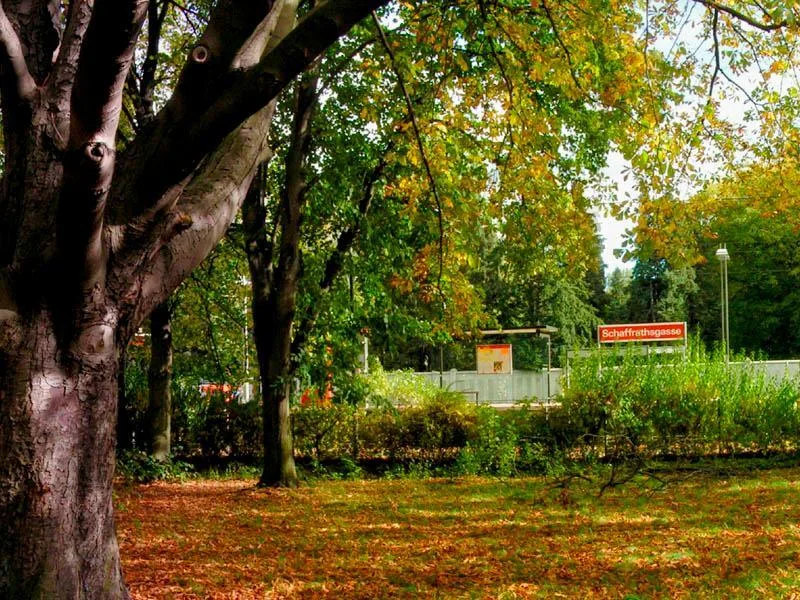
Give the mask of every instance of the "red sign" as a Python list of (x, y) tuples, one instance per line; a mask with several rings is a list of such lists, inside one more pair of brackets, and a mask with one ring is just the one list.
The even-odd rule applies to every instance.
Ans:
[(637, 342), (670, 341), (686, 340), (686, 322), (668, 322), (666, 323), (632, 324), (624, 324), (602, 325), (598, 327), (598, 343)]

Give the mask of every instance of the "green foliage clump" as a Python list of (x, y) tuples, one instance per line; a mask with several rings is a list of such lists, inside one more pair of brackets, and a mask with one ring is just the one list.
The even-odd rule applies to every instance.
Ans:
[(692, 455), (708, 453), (715, 446), (717, 451), (738, 452), (769, 452), (787, 444), (796, 445), (800, 439), (800, 385), (794, 380), (769, 378), (743, 357), (735, 357), (735, 365), (727, 366), (721, 355), (709, 353), (698, 343), (694, 343), (685, 359), (681, 354), (641, 357), (630, 352), (594, 357), (578, 362), (571, 370), (562, 403), (562, 410), (573, 442), (603, 447), (603, 452), (609, 454), (609, 447), (652, 454)]
[(198, 395), (193, 402), (191, 413), (187, 420), (187, 427), (182, 441), (184, 446), (206, 456), (224, 455), (229, 456), (259, 456), (262, 452), (262, 433), (260, 404), (254, 401), (242, 404), (221, 394), (216, 393), (204, 396)]
[(342, 461), (384, 461), (391, 476), (411, 476), (436, 473), (486, 474), (508, 476), (520, 472), (549, 472), (556, 470), (561, 456), (546, 413), (531, 405), (519, 405), (513, 409), (499, 412), (492, 408), (475, 406), (462, 394), (441, 389), (425, 380), (406, 373), (387, 374), (379, 370), (366, 379), (372, 392), (364, 405), (331, 404), (327, 406), (313, 403), (296, 407), (293, 413), (295, 448), (299, 455), (310, 460), (313, 474), (324, 472), (340, 475)]
[(147, 483), (164, 480), (183, 480), (192, 476), (194, 471), (191, 465), (171, 458), (166, 461), (158, 461), (148, 454), (137, 450), (125, 451), (118, 459), (116, 466), (116, 473), (124, 479), (141, 483)]
[(300, 405), (293, 411), (292, 422), (295, 451), (302, 456), (308, 456), (317, 462), (342, 456), (353, 455), (353, 438), (360, 409), (353, 405), (342, 403), (334, 403), (326, 406), (314, 402), (307, 405)]
[(474, 437), (459, 454), (456, 471), (472, 475), (487, 474), (503, 476), (513, 475), (517, 470), (518, 435), (514, 426), (508, 419), (504, 419), (498, 411), (489, 407), (482, 407), (478, 412), (478, 419)]
[(421, 402), (401, 407), (396, 406), (384, 400), (377, 401), (369, 406), (356, 407), (345, 404), (332, 404), (328, 406), (312, 404), (297, 407), (293, 413), (293, 432), (296, 452), (317, 461), (340, 459), (344, 457), (380, 457), (392, 460), (421, 456), (434, 460), (442, 460), (452, 453), (453, 448), (462, 448), (474, 434), (476, 411), (461, 394), (441, 391)]

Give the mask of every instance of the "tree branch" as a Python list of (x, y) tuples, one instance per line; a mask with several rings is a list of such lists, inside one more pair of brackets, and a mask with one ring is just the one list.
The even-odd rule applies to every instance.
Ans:
[(160, 9), (155, 1), (151, 0), (148, 8), (147, 25), (147, 45), (145, 59), (142, 64), (142, 69), (137, 88), (137, 95), (139, 102), (137, 106), (137, 120), (140, 127), (150, 122), (155, 117), (154, 102), (154, 97), (156, 82), (156, 74), (158, 66), (158, 55), (163, 25), (169, 10), (170, 2), (163, 0)]
[(124, 85), (133, 55), (134, 44), (147, 8), (147, 0), (103, 0), (97, 2), (81, 50), (76, 79), (72, 88), (70, 132), (64, 163), (64, 175), (57, 216), (57, 234), (62, 263), (61, 274), (64, 281), (73, 282), (74, 269), (78, 269), (77, 283), (85, 290), (105, 281), (105, 251), (103, 236), (105, 203), (114, 173), (116, 132), (121, 111)]
[(329, 69), (325, 75), (325, 81), (321, 83), (320, 94), (324, 93), (333, 83), (335, 80), (355, 58), (360, 53), (369, 46), (377, 41), (376, 39), (369, 39), (365, 40), (353, 49), (339, 61), (336, 65)]
[[(253, 316), (257, 328), (263, 331), (269, 322), (273, 323), (272, 341), (280, 350), (272, 356), (281, 361), (290, 361), (293, 328), (296, 310), (296, 298), (301, 272), (301, 255), (300, 246), (302, 217), (306, 198), (307, 186), (305, 168), (309, 155), (311, 139), (310, 124), (318, 101), (319, 67), (318, 61), (302, 78), (297, 86), (290, 147), (286, 157), (285, 177), (281, 192), (281, 234), (276, 269), (267, 295), (258, 299), (254, 293)], [(269, 360), (267, 370), (261, 377), (270, 377), (269, 370), (275, 366)], [(288, 365), (282, 364), (280, 370)]]
[(546, 18), (550, 24), (559, 46), (561, 47), (565, 54), (569, 68), (569, 71), (572, 79), (578, 89), (583, 90), (582, 86), (575, 73), (573, 61), (571, 53), (569, 49), (564, 42), (550, 10), (544, 0), (542, 0), (541, 5), (545, 13)]
[[(384, 151), (378, 164), (366, 174), (362, 182), (362, 194), (358, 203), (358, 215), (356, 221), (339, 235), (335, 248), (327, 260), (319, 286), (322, 293), (327, 292), (330, 288), (343, 267), (345, 257), (354, 244), (360, 232), (363, 222), (367, 215), (371, 206), (375, 184), (381, 177), (387, 164), (387, 156), (395, 145), (391, 141)], [(315, 303), (314, 307), (306, 313), (296, 328), (296, 332), (292, 344), (291, 356), (298, 357), (319, 315), (319, 303)]]
[(149, 0), (98, 0), (95, 5), (91, 20), (81, 49), (76, 76), (71, 98), (71, 123), (68, 150), (81, 148), (91, 140), (102, 142), (113, 149), (122, 101), (123, 88), (133, 56), (135, 42), (146, 13)]
[(391, 142), (384, 152), (380, 161), (364, 178), (362, 184), (362, 194), (358, 204), (357, 220), (351, 226), (342, 231), (337, 240), (336, 248), (326, 262), (323, 276), (320, 282), (320, 288), (323, 292), (329, 289), (340, 272), (343, 265), (345, 255), (350, 251), (360, 232), (364, 220), (369, 212), (374, 194), (374, 185), (382, 175), (387, 165), (387, 157), (395, 145)]
[(719, 13), (715, 9), (712, 13), (712, 38), (714, 53), (714, 70), (712, 73), (708, 91), (709, 101), (712, 98), (717, 77), (721, 70), (721, 62), (718, 33), (718, 23)]
[(768, 32), (777, 30), (788, 26), (788, 21), (785, 19), (779, 22), (771, 23), (767, 23), (759, 21), (748, 15), (734, 8), (717, 2), (713, 0), (692, 0), (713, 10), (725, 13), (760, 30)]
[[(245, 119), (259, 110), (273, 99), (300, 73), (304, 70), (328, 47), (377, 6), (384, 4), (388, 0), (330, 0), (309, 13), (304, 19), (253, 67), (233, 71), (209, 91), (215, 94), (211, 103), (193, 102), (193, 98), (186, 98), (187, 105), (177, 115), (164, 110), (157, 120), (157, 129), (149, 136), (142, 137), (138, 149), (147, 155), (134, 175), (139, 180), (133, 205), (140, 211), (157, 202), (166, 190), (192, 172), (206, 154), (210, 152)], [(200, 99), (208, 100), (208, 94)]]
[(28, 68), (20, 41), (1, 4), (0, 5), (0, 63), (3, 67), (0, 72), (2, 79), (2, 93), (4, 104), (11, 102), (17, 103), (19, 102), (30, 103), (34, 96), (37, 86)]
[(202, 20), (202, 15), (196, 10), (188, 6), (186, 6), (174, 0), (165, 0), (170, 4), (180, 11), (187, 23), (192, 29), (194, 33), (198, 33), (198, 26), (197, 21)]
[[(251, 118), (223, 142), (181, 193), (179, 201), (153, 228), (147, 235), (127, 244), (113, 256), (109, 273), (109, 286), (112, 298), (119, 304), (126, 319), (122, 325), (123, 331), (132, 333), (157, 305), (165, 300), (179, 284), (210, 252), (221, 238), (237, 214), (258, 165), (272, 155), (267, 143), (267, 137), (275, 107), (274, 101)], [(112, 229), (110, 233), (112, 238), (119, 234)]]
[(4, 0), (3, 9), (20, 39), (22, 53), (28, 69), (33, 78), (37, 83), (41, 84), (51, 71), (53, 54), (58, 47), (61, 40), (62, 28), (61, 20), (62, 4), (61, 0)]
[(244, 235), (245, 252), (248, 260), (248, 267), (250, 272), (252, 289), (252, 304), (254, 309), (256, 304), (265, 304), (268, 300), (272, 286), (274, 269), (273, 253), (274, 249), (274, 236), (268, 235), (266, 222), (267, 212), (264, 200), (265, 166), (262, 162), (242, 205), (242, 216)]
[(62, 44), (59, 48), (55, 65), (47, 86), (47, 94), (50, 104), (50, 111), (56, 121), (52, 124), (55, 130), (57, 144), (60, 148), (65, 149), (70, 127), (69, 123), (73, 88), (79, 63), (79, 59), (83, 42), (92, 18), (93, 4), (87, 0), (73, 0), (69, 6), (69, 13)]
[[(168, 165), (159, 166), (163, 188), (160, 193), (147, 191), (152, 187), (140, 182), (152, 180), (152, 166), (156, 161), (149, 162), (154, 155), (167, 156), (173, 151), (179, 154), (184, 150), (174, 147), (174, 139), (181, 137), (188, 123), (194, 122), (227, 84), (227, 79), (235, 68), (247, 68), (257, 64), (272, 37), (282, 38), (291, 28), (293, 22), (284, 30), (280, 21), (282, 13), (289, 12), (293, 20), (297, 0), (281, 0), (277, 2), (255, 3), (242, 0), (225, 0), (217, 5), (206, 30), (191, 52), (188, 60), (181, 73), (177, 87), (171, 99), (155, 119), (149, 118), (150, 126), (140, 131), (136, 139), (120, 158), (120, 175), (115, 179), (109, 213), (109, 222), (122, 225), (135, 219), (134, 229), (145, 230), (150, 220), (168, 205), (163, 198), (170, 187), (179, 185), (203, 157), (196, 157), (197, 162), (180, 177), (170, 177)], [(237, 11), (236, 7), (244, 1), (246, 10)], [(180, 194), (180, 189), (166, 197), (175, 198)], [(181, 161), (180, 157), (172, 156), (173, 161)]]
[(441, 286), (443, 275), (444, 253), (444, 239), (445, 235), (444, 226), (443, 207), (436, 183), (422, 140), (421, 133), (411, 99), (402, 76), (397, 66), (395, 56), (384, 33), (376, 13), (372, 11), (372, 17), (379, 34), (382, 43), (389, 57), (392, 68), (405, 101), (414, 132), (416, 141), (436, 205), (437, 222), (439, 230), (438, 255), (438, 267), (437, 289), (444, 304), (444, 293)]

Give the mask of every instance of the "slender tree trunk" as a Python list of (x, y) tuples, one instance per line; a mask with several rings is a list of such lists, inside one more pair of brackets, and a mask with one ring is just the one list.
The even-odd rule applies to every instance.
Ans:
[(264, 446), (264, 466), (259, 485), (293, 487), (298, 483), (294, 460), (290, 413), (290, 385), (288, 380), (291, 375), (290, 353), (292, 340), (291, 335), (299, 270), (299, 256), (289, 254), (282, 265), (294, 276), (282, 277), (280, 287), (275, 287), (272, 259), (273, 243), (266, 234), (265, 213), (263, 202), (262, 177), (256, 176), (243, 203), (243, 217), (247, 239), (246, 250), (251, 279), (254, 334), (260, 372)]
[(271, 450), (264, 456), (264, 466), (259, 485), (270, 487), (297, 487), (298, 480), (294, 458), (290, 408), (290, 382), (272, 381), (272, 385), (264, 385), (262, 393), (264, 428), (264, 441), (265, 449)]
[(148, 374), (149, 392), (148, 422), (149, 440), (149, 451), (152, 457), (159, 461), (168, 461), (171, 451), (171, 389), (173, 356), (172, 352), (171, 309), (168, 302), (163, 302), (152, 312), (150, 321), (151, 337), (151, 357)]
[(118, 397), (117, 439), (117, 451), (118, 453), (133, 449), (134, 445), (133, 434), (134, 427), (132, 411), (129, 408), (126, 396), (126, 378), (127, 350), (122, 347), (119, 352)]
[(0, 598), (18, 599), (39, 598), (126, 598), (113, 519), (111, 484), (114, 475), (118, 356), (114, 338), (115, 326), (108, 319), (98, 320), (75, 335), (69, 344), (60, 344), (50, 314), (39, 311), (16, 329), (16, 354), (5, 354), (0, 390), (4, 410), (0, 414), (0, 473), (3, 483), (0, 493)]

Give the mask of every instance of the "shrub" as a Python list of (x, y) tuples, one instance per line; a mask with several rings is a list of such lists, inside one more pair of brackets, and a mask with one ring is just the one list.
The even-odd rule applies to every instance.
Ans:
[(165, 461), (158, 461), (142, 451), (132, 450), (123, 453), (117, 460), (116, 473), (123, 478), (140, 483), (147, 483), (159, 480), (185, 479), (194, 473), (193, 468), (189, 464), (172, 459)]
[(515, 473), (517, 469), (518, 438), (516, 430), (512, 422), (507, 419), (503, 419), (498, 411), (490, 407), (479, 407), (476, 434), (459, 454), (456, 465), (457, 471), (470, 475), (487, 474), (502, 476), (509, 476)]
[(263, 436), (260, 403), (252, 401), (243, 405), (219, 393), (202, 395), (192, 390), (187, 402), (184, 398), (185, 413), (179, 417), (176, 429), (179, 435), (181, 449), (188, 454), (200, 453), (204, 456), (258, 456), (262, 454), (262, 444)]
[(348, 404), (331, 404), (326, 406), (318, 403), (310, 403), (295, 408), (292, 415), (294, 443), (296, 452), (304, 456), (308, 456), (318, 461), (352, 455), (354, 447), (354, 436), (358, 409)]
[(398, 412), (403, 439), (403, 447), (416, 448), (431, 452), (434, 458), (443, 458), (447, 450), (464, 447), (475, 430), (477, 420), (476, 407), (468, 402), (462, 394), (442, 390), (433, 396), (424, 400), (418, 404), (408, 406)]
[[(570, 373), (570, 381), (563, 398), (564, 415), (577, 435), (593, 439), (624, 439), (629, 449), (650, 453), (663, 452), (688, 455), (706, 452), (713, 447), (723, 447), (732, 451), (753, 450), (765, 451), (788, 443), (796, 443), (800, 435), (800, 419), (797, 408), (800, 389), (796, 381), (770, 379), (748, 366), (742, 357), (734, 368), (726, 366), (720, 355), (710, 355), (696, 342), (685, 361), (682, 355), (642, 357), (627, 353), (580, 361)], [(613, 448), (625, 447), (615, 442)]]

